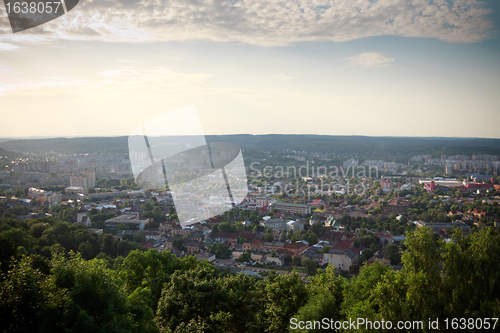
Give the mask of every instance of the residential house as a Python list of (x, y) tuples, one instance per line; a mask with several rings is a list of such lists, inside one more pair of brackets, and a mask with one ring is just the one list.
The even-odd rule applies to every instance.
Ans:
[(91, 221), (89, 215), (90, 214), (86, 211), (82, 211), (84, 212), (78, 212), (77, 215), (77, 223), (81, 223), (87, 227), (91, 225)]
[(251, 241), (251, 251), (254, 252), (264, 252), (264, 241), (258, 240), (259, 239), (255, 239)]
[(187, 242), (183, 245), (186, 247), (186, 253), (190, 254), (194, 254), (199, 252), (203, 247), (203, 243), (199, 242)]
[(146, 231), (145, 236), (146, 241), (147, 241), (151, 240), (155, 242), (159, 242), (161, 239), (161, 235), (159, 233), (151, 232), (147, 232)]
[(390, 200), (385, 209), (385, 213), (388, 214), (394, 213), (399, 214), (401, 214), (405, 212), (410, 208), (411, 208), (411, 200), (409, 200), (398, 198), (394, 198)]
[(214, 243), (215, 242), (227, 243), (231, 246), (235, 246), (238, 237), (238, 233), (229, 233), (215, 232), (210, 233), (210, 237)]
[(374, 231), (373, 236), (379, 238), (380, 240), (380, 245), (383, 247), (385, 247), (385, 245), (394, 243), (393, 235), (388, 231), (386, 231), (381, 233), (375, 232)]
[(337, 269), (348, 271), (351, 265), (357, 263), (359, 256), (359, 252), (357, 253), (356, 249), (330, 249), (328, 252), (323, 254), (323, 259), (324, 263), (334, 266)]
[(323, 264), (323, 254), (321, 253), (323, 246), (319, 245), (313, 245), (313, 246), (305, 248), (298, 254), (302, 259), (306, 259), (306, 258), (314, 260), (320, 264), (320, 265)]
[(204, 237), (203, 238), (203, 233), (199, 232), (195, 232), (191, 234), (190, 239), (193, 241), (198, 242), (203, 241)]
[(242, 246), (242, 251), (244, 252), (248, 250), (252, 251), (252, 243), (243, 243)]
[(264, 264), (273, 264), (279, 266), (283, 266), (284, 264), (284, 257), (283, 255), (278, 257), (273, 257), (269, 255), (266, 255), (262, 257), (261, 262)]
[(290, 242), (285, 242), (283, 248), (289, 251), (294, 255), (296, 255), (298, 254), (306, 248), (307, 246), (306, 244), (299, 242), (292, 243)]
[(192, 227), (182, 227), (179, 225), (173, 226), (171, 231), (173, 236), (176, 235), (178, 235), (182, 237), (187, 236), (193, 231)]

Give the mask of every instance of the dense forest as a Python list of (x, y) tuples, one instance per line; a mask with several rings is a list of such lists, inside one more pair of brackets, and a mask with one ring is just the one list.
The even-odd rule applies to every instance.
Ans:
[[(206, 136), (208, 142), (229, 142), (237, 144), (243, 148), (248, 148), (271, 151), (277, 151), (290, 150), (323, 153), (333, 153), (339, 155), (352, 155), (357, 154), (368, 158), (385, 159), (406, 164), (411, 156), (430, 154), (437, 158), (443, 155), (459, 155), (485, 154), (500, 155), (500, 139), (460, 138), (428, 138), (394, 137), (340, 136), (310, 135), (241, 135)], [(128, 153), (128, 136), (118, 137), (61, 138), (45, 139), (30, 139), (14, 140), (0, 143), (0, 147), (16, 152), (36, 154), (74, 154), (93, 153), (124, 154)]]
[[(309, 321), (355, 321), (359, 318), (372, 321), (391, 321), (395, 326), (398, 321), (423, 321), (422, 331), (430, 331), (428, 323), (439, 318), (439, 331), (451, 331), (452, 318), (479, 318), (486, 328), (484, 318), (500, 318), (500, 234), (488, 227), (470, 235), (455, 233), (449, 243), (439, 240), (429, 229), (423, 228), (408, 232), (401, 260), (403, 268), (398, 271), (378, 262), (361, 267), (359, 275), (346, 278), (337, 274), (332, 266), (319, 270), (305, 280), (298, 274), (271, 274), (264, 279), (242, 274), (234, 275), (205, 261), (198, 261), (193, 255), (179, 258), (168, 252), (138, 249), (134, 243), (116, 241), (108, 234), (95, 235), (83, 227), (49, 218), (23, 220), (5, 219), (0, 222), (0, 324), (1, 332), (280, 332), (295, 331), (310, 332), (321, 331), (305, 325)], [(349, 325), (337, 331), (378, 331), (365, 326), (354, 328)], [(449, 317), (448, 330), (443, 321)]]

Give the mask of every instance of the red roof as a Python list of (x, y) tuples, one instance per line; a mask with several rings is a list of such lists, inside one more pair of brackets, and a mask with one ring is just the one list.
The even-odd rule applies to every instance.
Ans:
[(150, 249), (154, 248), (154, 243), (150, 242), (147, 243), (143, 245), (142, 246), (146, 249)]
[(299, 249), (305, 247), (307, 247), (307, 245), (303, 243), (299, 242), (294, 243), (290, 243), (286, 242), (288, 243), (284, 243), (284, 248), (287, 249)]
[(483, 183), (473, 183), (466, 185), (467, 190), (468, 189), (475, 188), (489, 188), (493, 187), (493, 184), (489, 183), (481, 184)]
[(256, 237), (256, 234), (252, 231), (239, 231), (238, 234), (241, 235), (247, 239), (251, 241), (252, 240)]
[(237, 239), (238, 237), (238, 233), (231, 233), (213, 232), (215, 233), (211, 233), (211, 238), (218, 238), (233, 239)]
[(292, 256), (295, 254), (291, 251), (286, 249), (281, 248), (276, 251), (276, 252), (281, 255), (285, 255), (287, 254)]
[(347, 240), (342, 240), (335, 244), (334, 248), (342, 248), (349, 249), (353, 247), (354, 243), (353, 241)]

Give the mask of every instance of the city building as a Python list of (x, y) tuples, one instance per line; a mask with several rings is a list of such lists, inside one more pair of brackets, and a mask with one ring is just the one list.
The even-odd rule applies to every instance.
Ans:
[(123, 224), (132, 224), (137, 226), (139, 230), (142, 230), (149, 224), (150, 220), (149, 218), (144, 219), (140, 218), (139, 214), (137, 213), (126, 213), (128, 214), (123, 214), (111, 219), (106, 220), (105, 223), (106, 227), (110, 228), (111, 229), (115, 229), (118, 225)]
[(392, 183), (391, 179), (386, 179), (383, 177), (382, 176), (380, 183), (381, 189), (384, 191), (390, 191), (392, 187)]
[(431, 223), (422, 221), (418, 220), (420, 221), (415, 221), (413, 222), (416, 226), (418, 228), (426, 227), (430, 228), (433, 232), (439, 234), (443, 231), (445, 231), (452, 228), (458, 228), (467, 233), (469, 233), (470, 229), (470, 226), (469, 226), (462, 221), (456, 221), (451, 223), (447, 222), (443, 223), (440, 222), (436, 223)]
[(77, 187), (90, 188), (95, 186), (95, 171), (85, 171), (81, 173), (83, 174), (82, 175), (76, 176), (71, 176), (70, 179), (70, 187)]
[(287, 230), (291, 230), (295, 232), (297, 231), (304, 230), (304, 225), (298, 220), (294, 221), (292, 220), (286, 223), (286, 228)]
[(409, 200), (398, 198), (394, 198), (390, 200), (385, 209), (385, 214), (389, 214), (393, 213), (400, 214), (404, 213), (407, 209), (411, 208), (411, 200)]
[(297, 214), (310, 214), (311, 212), (311, 208), (309, 205), (305, 204), (298, 204), (288, 203), (281, 201), (278, 200), (270, 204), (271, 210), (273, 209), (277, 209), (279, 211), (283, 212), (287, 212)]
[(281, 218), (277, 218), (279, 219), (269, 219), (261, 221), (262, 222), (258, 223), (266, 228), (270, 228), (274, 231), (280, 231), (287, 228), (286, 225), (286, 221)]
[(255, 207), (261, 210), (266, 210), (268, 205), (268, 201), (269, 201), (267, 197), (258, 197), (256, 198), (255, 199)]

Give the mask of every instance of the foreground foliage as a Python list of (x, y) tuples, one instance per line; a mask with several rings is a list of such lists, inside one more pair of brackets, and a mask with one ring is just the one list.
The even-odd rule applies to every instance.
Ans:
[[(286, 332), (290, 330), (290, 320), (294, 317), (297, 321), (346, 320), (360, 318), (371, 320), (421, 320), (427, 324), (429, 318), (500, 318), (500, 235), (488, 227), (471, 235), (455, 234), (451, 243), (436, 242), (434, 235), (425, 228), (416, 230), (407, 235), (406, 249), (401, 258), (403, 269), (397, 272), (380, 263), (361, 267), (359, 275), (348, 280), (338, 275), (331, 266), (311, 277), (308, 284), (297, 274), (271, 274), (265, 280), (242, 274), (232, 275), (194, 257), (178, 258), (168, 252), (134, 250), (121, 258), (118, 252), (96, 258), (93, 254), (99, 250), (116, 251), (117, 245), (114, 240), (95, 236), (65, 223), (50, 220), (26, 221), (5, 220), (0, 223), (0, 331), (5, 332)], [(89, 259), (71, 242), (80, 239), (91, 244)], [(314, 329), (298, 329), (293, 331), (316, 332)], [(359, 331), (374, 331), (360, 327)]]

